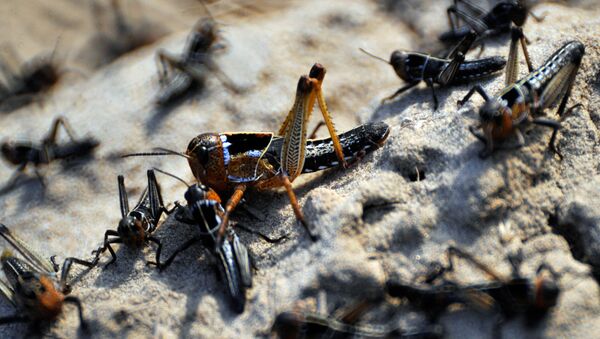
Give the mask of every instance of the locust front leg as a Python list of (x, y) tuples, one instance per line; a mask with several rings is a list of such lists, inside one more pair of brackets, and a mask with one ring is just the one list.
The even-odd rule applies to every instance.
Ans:
[(217, 234), (215, 242), (215, 248), (219, 248), (222, 243), (229, 221), (229, 217), (231, 213), (239, 203), (243, 197), (245, 191), (247, 187), (245, 184), (240, 184), (235, 187), (234, 192), (228, 201), (225, 207), (225, 212), (222, 217)]

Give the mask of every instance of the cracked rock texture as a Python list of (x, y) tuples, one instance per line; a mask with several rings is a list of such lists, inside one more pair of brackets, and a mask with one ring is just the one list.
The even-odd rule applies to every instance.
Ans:
[[(244, 10), (224, 2), (209, 5), (222, 25), (227, 50), (216, 58), (221, 68), (246, 92), (231, 94), (212, 76), (203, 89), (169, 110), (155, 110), (151, 103), (158, 89), (154, 52), (160, 47), (178, 54), (201, 9), (185, 10), (195, 3), (141, 2), (140, 6), (170, 34), (151, 45), (128, 54), (84, 78), (66, 77), (43, 102), (0, 116), (1, 138), (37, 140), (43, 136), (55, 115), (65, 115), (80, 135), (90, 134), (102, 141), (94, 160), (65, 166), (55, 162), (42, 170), (49, 186), (44, 196), (37, 180), (29, 180), (0, 199), (0, 219), (44, 255), (88, 257), (100, 244), (106, 229), (116, 229), (119, 217), (116, 175), (124, 174), (132, 205), (146, 185), (145, 170), (154, 166), (192, 180), (186, 161), (176, 157), (119, 159), (115, 154), (148, 150), (157, 145), (183, 151), (192, 137), (207, 131), (276, 131), (290, 108), (299, 76), (307, 73), (313, 63), (320, 62), (327, 68), (323, 91), (339, 132), (361, 123), (384, 120), (393, 128), (385, 146), (348, 170), (333, 170), (301, 177), (293, 184), (308, 220), (318, 227), (322, 238), (313, 244), (303, 228), (297, 226), (286, 195), (278, 191), (246, 193), (247, 209), (260, 212), (260, 219), (241, 209), (232, 216), (234, 221), (273, 237), (287, 235), (286, 241), (274, 245), (241, 230), (239, 234), (255, 259), (256, 270), (245, 311), (240, 316), (229, 309), (227, 292), (214, 267), (215, 259), (199, 246), (192, 247), (161, 274), (144, 263), (155, 255), (149, 246), (138, 252), (119, 246), (117, 264), (104, 268), (107, 258), (93, 271), (76, 271), (73, 294), (82, 299), (93, 337), (258, 337), (267, 335), (277, 313), (295, 308), (329, 313), (364, 296), (380, 296), (387, 276), (416, 281), (432, 262), (445, 261), (444, 249), (453, 242), (508, 277), (512, 272), (507, 255), (522, 254), (521, 274), (532, 278), (542, 262), (556, 271), (562, 292), (557, 305), (537, 326), (527, 326), (521, 316), (510, 319), (502, 327), (503, 337), (590, 337), (600, 332), (600, 306), (597, 273), (600, 266), (600, 161), (598, 154), (600, 91), (600, 10), (595, 1), (577, 1), (537, 5), (534, 13), (546, 16), (540, 23), (530, 19), (524, 27), (534, 65), (539, 65), (566, 41), (578, 39), (587, 50), (569, 102), (583, 105), (565, 118), (557, 142), (565, 157), (562, 161), (546, 149), (550, 131), (538, 127), (525, 134), (526, 146), (517, 151), (500, 151), (483, 161), (477, 156), (482, 146), (467, 130), (477, 122), (478, 96), (460, 110), (455, 105), (469, 90), (467, 85), (438, 90), (440, 109), (433, 112), (430, 92), (423, 84), (381, 107), (379, 101), (403, 85), (390, 66), (361, 54), (359, 46), (386, 58), (395, 49), (417, 50), (431, 47), (446, 26), (445, 9), (449, 1), (297, 1), (283, 5), (266, 2)], [(90, 14), (79, 1), (62, 0), (46, 12), (37, 7), (9, 0), (1, 5), (12, 35), (5, 37), (24, 55), (32, 55), (63, 31), (67, 65), (86, 65), (81, 49), (87, 48), (94, 32), (82, 18)], [(450, 338), (491, 337), (494, 321), (490, 314), (460, 308), (444, 313), (440, 320)], [(408, 305), (389, 299), (364, 317), (364, 323), (418, 328), (426, 320)], [(195, 233), (195, 229), (168, 217), (156, 232), (167, 255)], [(79, 334), (76, 313), (69, 305), (58, 320), (43, 331), (48, 336), (73, 337)], [(487, 276), (461, 261), (452, 277), (465, 284), (485, 281)], [(165, 201), (183, 200), (184, 185), (159, 174)], [(500, 37), (486, 44), (484, 55), (508, 55), (508, 37)], [(33, 334), (25, 324), (0, 327), (1, 337), (17, 337)], [(492, 94), (501, 90), (504, 77), (497, 76), (479, 82)], [(8, 179), (14, 168), (0, 166), (0, 177)], [(11, 306), (1, 302), (0, 314), (12, 314)], [(309, 127), (314, 126), (320, 118), (317, 110)], [(557, 119), (553, 109), (546, 116)]]

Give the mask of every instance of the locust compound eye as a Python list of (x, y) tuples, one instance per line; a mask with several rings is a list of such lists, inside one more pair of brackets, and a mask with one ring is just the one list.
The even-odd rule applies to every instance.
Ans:
[(197, 154), (199, 162), (203, 165), (205, 165), (208, 163), (209, 159), (209, 150), (206, 146), (203, 146), (199, 147)]

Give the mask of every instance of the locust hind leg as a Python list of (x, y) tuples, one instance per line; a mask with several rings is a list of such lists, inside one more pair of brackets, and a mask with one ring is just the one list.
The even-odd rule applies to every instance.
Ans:
[[(322, 65), (317, 63), (318, 64), (313, 65), (309, 74), (309, 78), (315, 83), (314, 89), (316, 93), (318, 104), (323, 116), (324, 121), (327, 127), (332, 140), (335, 151), (341, 166), (345, 168), (347, 167), (342, 147), (326, 104), (322, 90), (322, 84), (325, 74), (325, 69)], [(312, 107), (308, 107), (308, 109), (312, 109)]]
[[(567, 89), (557, 111), (558, 116), (563, 116), (568, 101), (570, 97), (571, 91), (575, 81), (575, 78), (580, 66), (578, 63), (574, 70), (573, 68), (572, 75), (569, 77), (568, 82)], [(570, 112), (577, 107), (583, 106), (582, 105), (581, 103), (575, 105), (568, 109), (568, 112)]]
[(76, 140), (75, 133), (65, 116), (60, 116), (55, 119), (51, 128), (47, 136), (43, 140), (44, 145), (55, 145), (58, 134), (58, 130), (61, 125), (71, 140), (74, 141)]
[(7, 192), (14, 188), (20, 175), (23, 173), (27, 165), (27, 163), (23, 163), (17, 168), (2, 188), (0, 188), (0, 194), (6, 193)]
[(502, 281), (505, 280), (501, 278), (501, 275), (496, 272), (489, 267), (478, 260), (471, 254), (457, 247), (453, 246), (449, 246), (446, 251), (448, 263), (448, 271), (453, 271), (454, 267), (453, 258), (461, 258), (469, 262), (479, 269), (487, 274), (494, 279), (498, 281)]
[[(477, 36), (474, 32), (471, 32), (460, 41), (446, 58), (451, 60), (443, 69), (439, 74), (435, 80), (439, 85), (443, 87), (451, 83), (454, 79), (461, 65), (465, 61), (465, 56), (473, 44)], [(433, 81), (430, 78), (428, 85), (432, 86), (431, 82)], [(436, 109), (437, 111), (437, 104)]]
[(516, 82), (519, 75), (519, 60), (518, 55), (519, 41), (530, 73), (534, 71), (526, 45), (526, 39), (521, 27), (513, 27), (511, 31), (511, 40), (508, 59), (506, 69), (505, 85), (508, 86)]
[(158, 223), (162, 212), (166, 211), (162, 197), (160, 187), (158, 184), (155, 174), (153, 170), (147, 170), (148, 186), (148, 198), (152, 216), (157, 225)]

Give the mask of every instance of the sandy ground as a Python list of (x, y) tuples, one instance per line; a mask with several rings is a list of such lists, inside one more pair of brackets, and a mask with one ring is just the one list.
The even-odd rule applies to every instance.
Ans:
[[(246, 204), (264, 214), (262, 221), (241, 210), (234, 214), (233, 220), (272, 236), (288, 235), (285, 242), (273, 245), (240, 230), (240, 236), (255, 258), (257, 269), (244, 314), (237, 315), (228, 308), (227, 291), (218, 277), (212, 256), (197, 245), (182, 255), (162, 274), (144, 264), (154, 255), (151, 247), (138, 252), (119, 247), (117, 264), (104, 269), (107, 257), (96, 270), (77, 272), (73, 294), (82, 299), (93, 337), (249, 337), (266, 336), (277, 313), (297, 306), (307, 310), (333, 313), (337, 308), (367, 295), (380, 294), (386, 276), (415, 280), (435, 261), (445, 261), (444, 250), (450, 242), (462, 246), (507, 276), (511, 273), (506, 256), (519, 251), (523, 253), (522, 275), (532, 278), (540, 263), (548, 263), (557, 274), (562, 292), (557, 306), (538, 326), (528, 327), (520, 316), (510, 320), (503, 326), (504, 337), (587, 337), (599, 331), (600, 296), (592, 265), (599, 267), (600, 216), (595, 201), (600, 201), (598, 152), (600, 99), (599, 61), (600, 11), (592, 1), (539, 5), (534, 12), (547, 15), (542, 22), (529, 21), (525, 27), (533, 63), (539, 65), (566, 41), (578, 39), (587, 47), (570, 102), (584, 105), (565, 120), (557, 142), (566, 158), (561, 161), (545, 150), (549, 131), (535, 128), (526, 135), (527, 146), (517, 152), (499, 152), (484, 161), (477, 156), (481, 146), (466, 128), (476, 123), (479, 98), (457, 111), (456, 104), (470, 86), (439, 90), (440, 109), (433, 112), (429, 89), (422, 86), (381, 107), (379, 101), (402, 85), (390, 66), (359, 53), (359, 46), (386, 57), (395, 49), (431, 48), (436, 36), (446, 28), (445, 4), (418, 1), (305, 1), (276, 6), (266, 3), (243, 10), (228, 4), (212, 4), (210, 8), (223, 23), (222, 30), (228, 49), (217, 58), (220, 66), (246, 92), (233, 95), (212, 77), (202, 91), (168, 110), (156, 110), (151, 103), (158, 89), (154, 52), (159, 47), (177, 53), (182, 49), (189, 29), (204, 11), (192, 0), (173, 6), (167, 1), (129, 3), (136, 18), (167, 35), (156, 43), (129, 53), (106, 67), (93, 70), (88, 48), (96, 35), (87, 2), (61, 0), (50, 6), (45, 2), (2, 1), (0, 11), (5, 27), (1, 42), (12, 44), (22, 58), (51, 50), (60, 35), (58, 54), (67, 66), (83, 70), (88, 77), (68, 76), (39, 105), (34, 104), (0, 116), (1, 138), (36, 140), (43, 137), (55, 116), (65, 115), (80, 135), (92, 135), (103, 142), (93, 160), (66, 167), (57, 162), (42, 169), (48, 185), (45, 195), (35, 179), (0, 197), (0, 219), (45, 255), (89, 257), (90, 251), (100, 245), (105, 229), (116, 229), (119, 218), (116, 176), (123, 173), (133, 203), (145, 185), (145, 169), (155, 166), (192, 180), (186, 161), (177, 157), (117, 159), (114, 155), (162, 146), (183, 151), (192, 137), (207, 131), (276, 131), (291, 106), (298, 78), (318, 61), (328, 69), (323, 90), (339, 131), (343, 131), (363, 122), (385, 120), (393, 129), (386, 145), (349, 170), (333, 170), (300, 178), (293, 183), (307, 218), (319, 228), (323, 238), (314, 244), (296, 223), (285, 193), (249, 191)], [(439, 319), (449, 337), (491, 337), (493, 320), (489, 314), (458, 308)], [(364, 323), (419, 328), (425, 319), (411, 307), (390, 299), (365, 317)], [(192, 235), (194, 229), (168, 218), (157, 231), (167, 255)], [(43, 332), (48, 336), (67, 337), (81, 336), (75, 311), (67, 306), (63, 315)], [(159, 175), (165, 201), (183, 200), (184, 186), (173, 180)], [(485, 282), (486, 276), (462, 262), (453, 277), (460, 282)], [(501, 37), (486, 46), (485, 55), (508, 55), (508, 42)], [(25, 324), (1, 327), (0, 336), (17, 337), (32, 334)], [(491, 94), (503, 88), (501, 75), (481, 82)], [(8, 178), (14, 169), (5, 164), (0, 167), (0, 177)], [(0, 315), (14, 312), (8, 303), (1, 303)], [(413, 180), (418, 169), (423, 180)], [(311, 126), (319, 120), (316, 111)]]

